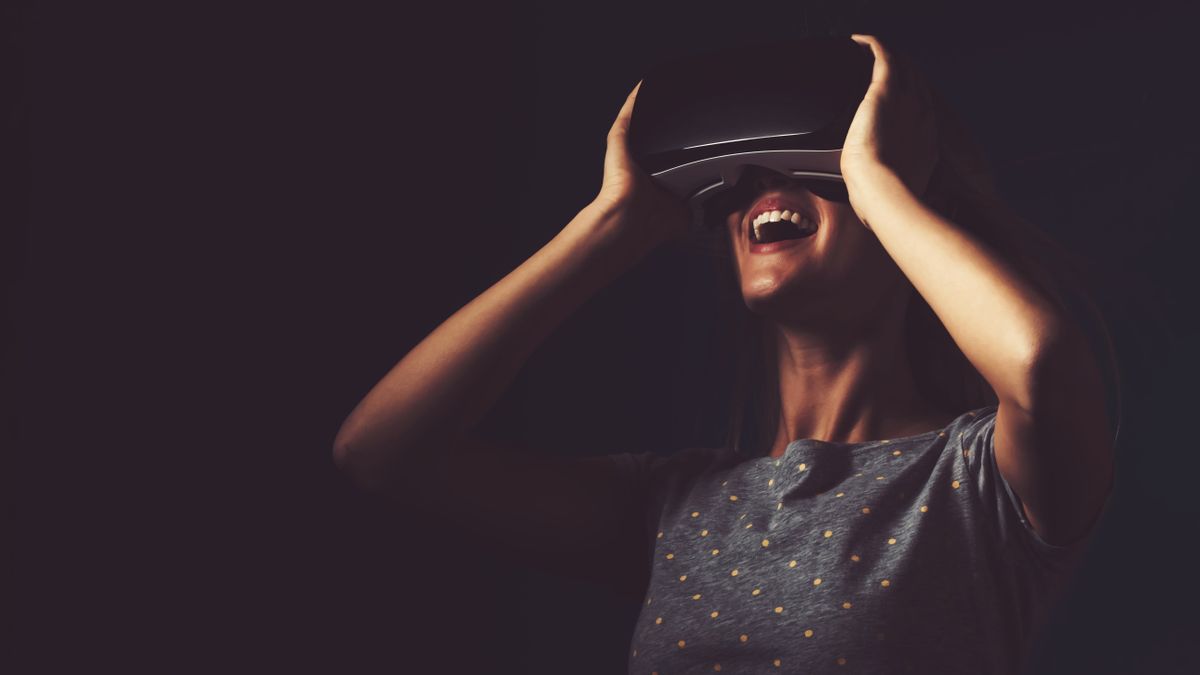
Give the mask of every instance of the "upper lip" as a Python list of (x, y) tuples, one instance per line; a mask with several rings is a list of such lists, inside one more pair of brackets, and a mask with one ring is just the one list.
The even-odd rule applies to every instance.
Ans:
[(763, 212), (788, 209), (800, 212), (804, 218), (811, 220), (815, 223), (816, 219), (811, 216), (806, 204), (799, 198), (781, 193), (768, 193), (760, 197), (747, 212), (745, 221), (747, 230), (751, 227), (754, 219)]

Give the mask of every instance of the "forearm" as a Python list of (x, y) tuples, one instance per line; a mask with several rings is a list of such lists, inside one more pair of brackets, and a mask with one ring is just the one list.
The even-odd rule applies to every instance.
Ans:
[(335, 441), (335, 458), (341, 466), (376, 478), (403, 463), (407, 451), (473, 428), (510, 384), (533, 350), (580, 304), (639, 260), (647, 250), (618, 233), (617, 214), (588, 206), (530, 258), (449, 317), (411, 350), (370, 391), (343, 422)]
[(857, 206), (887, 252), (939, 318), (959, 348), (1001, 398), (1027, 409), (1032, 395), (1032, 378), (1036, 359), (1066, 332), (1070, 322), (1037, 287), (966, 229), (942, 217), (913, 194), (897, 176), (882, 168), (875, 171), (861, 172), (848, 185)]

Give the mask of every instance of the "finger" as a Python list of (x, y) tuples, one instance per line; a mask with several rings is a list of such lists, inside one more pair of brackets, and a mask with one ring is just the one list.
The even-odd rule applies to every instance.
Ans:
[(857, 35), (860, 43), (868, 45), (871, 49), (875, 59), (872, 77), (872, 85), (884, 90), (907, 91), (912, 87), (905, 79), (903, 63), (897, 60), (896, 54), (885, 45), (876, 35)]
[(869, 48), (873, 54), (874, 62), (870, 86), (887, 88), (894, 85), (889, 83), (892, 76), (889, 62), (882, 46), (874, 35), (852, 34), (851, 39)]
[(636, 96), (642, 82), (640, 79), (624, 102), (610, 130), (610, 135), (615, 134), (619, 135), (627, 132)]
[(884, 45), (882, 41), (877, 39), (879, 46), (880, 52), (888, 66), (889, 74), (896, 89), (906, 93), (911, 93), (915, 91), (915, 84), (913, 80), (911, 63), (906, 52)]

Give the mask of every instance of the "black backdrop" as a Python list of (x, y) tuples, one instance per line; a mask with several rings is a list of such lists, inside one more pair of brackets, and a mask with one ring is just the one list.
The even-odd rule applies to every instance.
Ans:
[[(4, 11), (3, 259), (5, 276), (5, 459), (7, 630), (24, 673), (120, 668), (122, 672), (622, 672), (636, 605), (513, 566), (464, 541), (445, 523), (384, 518), (348, 486), (331, 464), (332, 437), (354, 404), (402, 355), (442, 321), (544, 245), (599, 189), (606, 131), (625, 96), (649, 61), (693, 44), (774, 32), (877, 34), (910, 52), (984, 140), (1013, 204), (1060, 239), (1135, 280), (1108, 298), (1124, 368), (1126, 405), (1115, 502), (1076, 586), (1037, 645), (1032, 673), (1183, 672), (1200, 597), (1193, 582), (1198, 454), (1188, 430), (1196, 397), (1194, 228), (1197, 163), (1195, 23), (1182, 2), (1021, 4), (847, 2), (442, 4), (295, 2), (10, 3)], [(582, 307), (537, 352), (486, 421), (489, 432), (565, 454), (660, 450), (714, 441), (727, 382), (719, 347), (708, 341), (707, 267), (686, 249), (661, 248)]]

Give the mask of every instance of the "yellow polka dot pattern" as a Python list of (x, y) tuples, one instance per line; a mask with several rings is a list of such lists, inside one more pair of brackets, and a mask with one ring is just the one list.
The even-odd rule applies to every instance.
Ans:
[[(910, 537), (904, 546), (897, 546), (899, 538), (912, 531), (906, 529), (900, 535), (875, 532), (874, 545), (860, 535), (882, 525), (896, 531), (894, 516), (910, 509), (926, 515), (934, 502), (913, 504), (904, 490), (892, 489), (889, 483), (906, 483), (911, 489), (913, 482), (906, 473), (892, 473), (913, 465), (922, 455), (921, 447), (905, 448), (884, 447), (890, 442), (886, 439), (875, 445), (865, 443), (855, 445), (855, 452), (878, 448), (875, 462), (860, 465), (861, 470), (843, 474), (840, 485), (831, 485), (828, 479), (832, 476), (821, 461), (797, 463), (793, 466), (783, 466), (783, 458), (773, 461), (774, 467), (795, 468), (791, 473), (752, 474), (761, 477), (763, 482), (739, 480), (721, 480), (719, 484), (724, 489), (732, 483), (738, 495), (721, 489), (728, 506), (704, 509), (704, 505), (714, 502), (695, 502), (690, 504), (701, 508), (676, 513), (671, 522), (684, 518), (694, 519), (706, 527), (685, 530), (689, 533), (687, 541), (671, 537), (673, 526), (656, 530), (657, 548), (669, 546), (674, 550), (659, 551), (663, 558), (655, 557), (655, 568), (666, 567), (669, 560), (676, 570), (685, 569), (689, 573), (677, 574), (680, 583), (687, 581), (690, 574), (697, 579), (679, 589), (690, 588), (686, 595), (693, 601), (705, 600), (710, 606), (702, 609), (712, 622), (707, 634), (665, 636), (668, 646), (673, 639), (679, 651), (698, 639), (698, 646), (688, 652), (694, 654), (720, 654), (719, 650), (709, 652), (709, 646), (719, 644), (721, 626), (733, 626), (735, 631), (748, 616), (739, 616), (743, 604), (747, 610), (764, 611), (779, 618), (770, 618), (764, 628), (777, 621), (780, 626), (791, 625), (792, 621), (826, 617), (830, 621), (863, 621), (872, 612), (879, 611), (879, 605), (869, 603), (858, 610), (856, 592), (880, 592), (891, 587), (893, 579), (889, 572), (897, 570), (907, 571), (907, 567), (897, 567), (897, 556), (915, 555), (925, 537)], [(724, 582), (717, 581), (715, 588), (711, 570), (695, 567), (701, 551), (714, 561), (718, 555), (747, 565), (729, 568)], [(776, 575), (785, 570), (802, 570), (811, 581), (808, 591), (797, 595), (794, 584), (803, 582), (801, 577), (777, 586), (767, 570)], [(767, 656), (773, 668), (781, 668), (788, 651), (783, 633), (756, 638), (759, 647), (779, 639), (780, 656)], [(732, 670), (740, 673), (739, 666), (748, 666), (749, 662), (735, 662), (728, 658), (705, 660), (712, 671)], [(808, 520), (809, 508), (818, 507), (816, 514), (833, 514), (834, 505), (848, 496), (858, 505), (845, 504), (841, 518), (832, 518), (824, 515)], [(652, 659), (665, 653), (634, 649), (632, 656), (644, 665), (667, 666), (665, 662), (655, 664)], [(862, 577), (862, 587), (847, 580), (861, 577), (845, 575), (851, 564), (861, 564), (862, 573), (872, 575), (881, 572), (889, 576)], [(964, 480), (960, 463), (953, 475), (943, 474), (951, 490), (961, 490)], [(806, 525), (813, 526), (820, 535), (816, 541), (795, 537), (794, 532)], [(913, 495), (939, 498), (932, 482), (911, 491)], [(722, 586), (748, 593), (740, 603), (722, 595)], [(694, 614), (674, 623), (676, 630), (697, 626)], [(661, 626), (671, 618), (672, 605), (668, 603), (667, 612), (653, 617), (653, 625)], [(854, 654), (827, 654), (839, 666), (846, 666)], [(817, 557), (817, 545), (824, 551), (834, 551), (841, 563), (829, 564), (826, 552)], [(866, 549), (854, 552), (844, 550), (850, 542), (866, 543)], [(819, 626), (811, 625), (801, 632), (806, 639), (813, 639)], [(764, 514), (762, 501), (765, 496), (775, 503), (775, 508)], [(856, 507), (861, 515), (873, 517), (850, 521), (847, 517)], [(759, 467), (766, 473), (771, 467), (747, 461), (743, 469)], [(735, 515), (737, 520), (746, 521), (741, 529), (727, 527)], [(749, 633), (735, 633), (740, 644), (749, 643)], [(657, 675), (661, 672), (669, 673), (672, 669), (654, 670), (647, 668), (639, 671)], [(837, 618), (819, 607), (839, 607)], [(905, 586), (913, 581), (906, 575), (894, 578)], [(954, 515), (957, 505), (950, 509), (939, 508), (937, 513)], [(700, 537), (718, 546), (695, 546)], [(649, 635), (638, 634), (639, 645), (644, 647)], [(759, 537), (751, 540), (749, 530), (760, 530)], [(746, 623), (745, 627), (758, 631), (759, 625)], [(934, 523), (938, 521), (931, 516), (929, 520), (921, 519), (920, 523)], [(969, 449), (963, 446), (962, 457), (969, 458)], [(947, 432), (940, 431), (936, 438), (947, 438)], [(863, 563), (864, 555), (870, 556), (870, 562)], [(753, 585), (761, 580), (767, 580), (765, 585)], [(961, 443), (964, 438), (962, 434), (956, 434)], [(645, 605), (651, 605), (651, 598), (647, 597)], [(790, 510), (783, 510), (786, 501)], [(835, 625), (835, 634), (842, 630)], [(703, 497), (697, 492), (693, 498)], [(673, 598), (683, 597), (672, 593)], [(735, 603), (726, 607), (725, 602)], [(722, 611), (732, 608), (733, 612)]]

